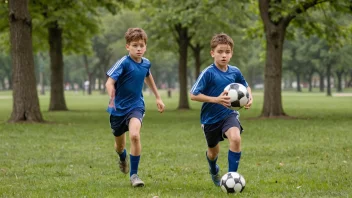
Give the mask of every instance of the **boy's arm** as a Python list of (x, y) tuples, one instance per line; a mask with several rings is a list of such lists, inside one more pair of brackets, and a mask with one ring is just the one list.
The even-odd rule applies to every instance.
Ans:
[(153, 78), (151, 72), (148, 77), (147, 75), (146, 79), (145, 77), (145, 82), (152, 91), (156, 98), (157, 99), (161, 99), (160, 95), (159, 94)]
[(107, 91), (109, 96), (111, 97), (109, 98), (111, 98), (115, 97), (115, 83), (116, 81), (110, 77), (107, 79), (107, 81), (105, 85)]
[(200, 93), (201, 94), (195, 95), (194, 96), (191, 92), (190, 96), (191, 100), (202, 102), (215, 103), (220, 104), (226, 107), (227, 107), (231, 106), (230, 97), (228, 96), (227, 95), (228, 92), (227, 91), (223, 91), (218, 97), (214, 97), (205, 95)]
[(149, 77), (148, 75), (145, 79), (145, 82), (152, 91), (156, 98), (157, 106), (159, 112), (162, 113), (164, 110), (165, 106), (159, 94), (152, 75), (150, 72)]
[(115, 108), (114, 100), (115, 98), (115, 82), (116, 82), (113, 78), (109, 77), (107, 80), (106, 84), (105, 84), (107, 92), (108, 92), (108, 94), (110, 97), (109, 107), (113, 107)]

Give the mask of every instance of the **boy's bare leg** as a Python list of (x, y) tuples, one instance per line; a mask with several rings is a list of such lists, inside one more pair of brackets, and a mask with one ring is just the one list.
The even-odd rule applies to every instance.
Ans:
[(121, 136), (115, 137), (115, 143), (114, 147), (116, 152), (119, 153), (123, 152), (125, 148), (126, 144), (126, 133), (122, 134)]
[(217, 186), (221, 185), (220, 184), (220, 180), (221, 178), (220, 173), (220, 169), (218, 165), (216, 164), (218, 153), (219, 155), (220, 147), (218, 143), (215, 147), (211, 148), (208, 147), (207, 153), (206, 154), (207, 160), (209, 164), (209, 169), (213, 183)]
[(219, 144), (216, 145), (216, 146), (212, 148), (208, 148), (207, 155), (208, 159), (213, 161), (214, 160), (216, 159), (220, 150)]
[(131, 142), (130, 149), (130, 154), (132, 154), (134, 156), (139, 156), (141, 153), (141, 144), (140, 135), (141, 123), (139, 119), (135, 118), (131, 118), (129, 124), (129, 130), (130, 144)]
[(129, 123), (130, 143), (131, 143), (130, 148), (130, 159), (131, 163), (130, 178), (131, 183), (133, 187), (142, 187), (144, 186), (144, 182), (140, 179), (137, 173), (138, 173), (138, 168), (141, 152), (141, 143), (140, 136), (141, 122), (139, 119), (135, 118), (131, 118)]
[(240, 130), (236, 127), (232, 127), (226, 131), (225, 134), (226, 135), (229, 142), (229, 149), (234, 152), (240, 152), (241, 150), (241, 141)]
[[(120, 136), (116, 137), (115, 138), (115, 142), (114, 146), (115, 150), (118, 154), (120, 157), (120, 159), (118, 163), (119, 165), (120, 170), (125, 174), (127, 174), (129, 171), (129, 167), (127, 153), (123, 154), (126, 146), (126, 133), (125, 133)], [(124, 154), (125, 160), (121, 159), (121, 155), (122, 157)]]

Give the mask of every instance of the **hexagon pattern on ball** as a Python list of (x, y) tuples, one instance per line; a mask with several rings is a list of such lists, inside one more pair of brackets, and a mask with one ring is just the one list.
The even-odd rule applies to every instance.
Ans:
[(224, 88), (225, 91), (228, 91), (228, 96), (230, 96), (231, 106), (233, 109), (238, 110), (240, 109), (248, 103), (249, 99), (249, 94), (246, 87), (244, 85), (237, 83), (231, 83)]
[(229, 172), (222, 176), (220, 183), (220, 186), (223, 192), (228, 193), (241, 193), (244, 189), (246, 184), (245, 180), (243, 176), (237, 172)]

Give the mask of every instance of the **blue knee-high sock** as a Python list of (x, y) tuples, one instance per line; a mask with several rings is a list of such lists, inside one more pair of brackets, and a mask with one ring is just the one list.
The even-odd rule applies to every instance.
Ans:
[(241, 152), (233, 152), (229, 150), (228, 153), (228, 163), (229, 167), (228, 168), (228, 172), (237, 172), (239, 164), (239, 163), (241, 156)]
[(120, 161), (125, 161), (126, 157), (126, 149), (124, 149), (122, 153), (117, 152), (118, 156), (119, 154)]
[(134, 156), (130, 154), (130, 176), (134, 175), (132, 174), (137, 174), (138, 170), (139, 160), (140, 162), (140, 156)]
[(214, 160), (210, 160), (207, 155), (207, 151), (206, 153), (206, 157), (209, 164), (211, 174), (215, 175), (215, 173), (216, 175), (218, 171), (216, 167), (216, 163), (218, 158), (217, 156)]

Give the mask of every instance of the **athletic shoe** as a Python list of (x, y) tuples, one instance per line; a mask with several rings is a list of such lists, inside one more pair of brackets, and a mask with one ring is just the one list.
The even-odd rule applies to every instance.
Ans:
[(142, 187), (144, 186), (144, 182), (139, 178), (137, 174), (133, 174), (130, 178), (131, 184), (133, 187)]
[(122, 173), (127, 174), (129, 171), (129, 166), (128, 159), (126, 156), (125, 161), (121, 161), (121, 160), (118, 162), (120, 170)]
[(216, 165), (216, 168), (217, 172), (214, 176), (211, 172), (212, 171), (209, 171), (213, 182), (216, 186), (220, 186), (220, 183), (221, 177), (219, 173), (220, 171), (220, 169), (218, 165)]

